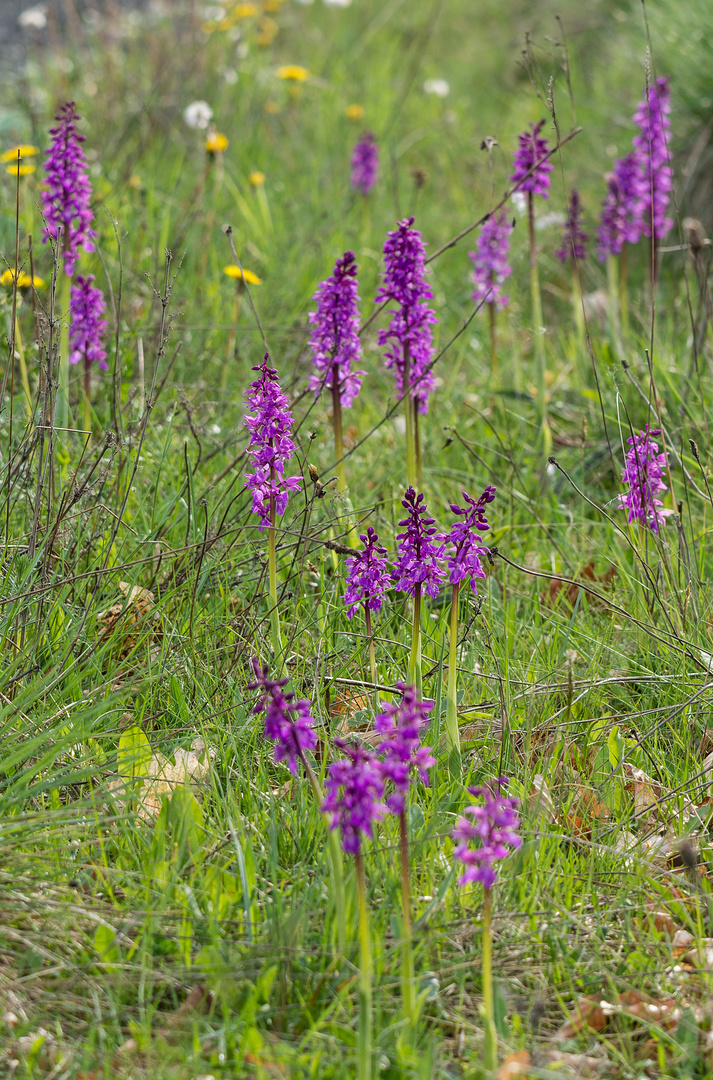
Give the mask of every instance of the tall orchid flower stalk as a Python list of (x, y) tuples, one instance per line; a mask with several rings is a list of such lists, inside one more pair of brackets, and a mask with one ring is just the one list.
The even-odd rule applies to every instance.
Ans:
[(322, 811), (331, 815), (330, 830), (339, 829), (343, 851), (354, 856), (358, 896), (360, 959), (359, 986), (359, 1011), (357, 1041), (357, 1080), (371, 1080), (372, 1036), (372, 961), (364, 865), (361, 845), (363, 835), (372, 838), (374, 821), (380, 820), (388, 811), (382, 801), (384, 785), (379, 763), (371, 753), (363, 747), (336, 739), (335, 743), (345, 755), (330, 766), (325, 786), (327, 794), (322, 805)]
[(413, 598), (412, 642), (408, 668), (408, 681), (415, 685), (420, 696), (422, 689), (421, 649), (420, 630), (422, 593), (437, 598), (445, 576), (445, 569), (441, 563), (445, 547), (445, 537), (437, 531), (434, 519), (427, 516), (427, 507), (424, 495), (410, 486), (406, 492), (402, 503), (408, 515), (398, 523), (406, 529), (397, 536), (398, 554), (394, 567), (397, 579), (395, 588)]
[(428, 786), (428, 771), (435, 763), (430, 747), (421, 745), (422, 732), (434, 703), (430, 701), (421, 701), (414, 687), (398, 683), (397, 688), (403, 696), (400, 703), (387, 705), (374, 721), (375, 732), (382, 736), (376, 750), (381, 757), (380, 769), (384, 779), (393, 784), (393, 791), (386, 800), (387, 808), (399, 818), (399, 843), (402, 895), (403, 934), (402, 957), (402, 999), (406, 1021), (413, 1033), (417, 1019), (417, 1003), (415, 994), (411, 912), (410, 869), (407, 822), (407, 802), (410, 785), (419, 777)]
[(588, 237), (583, 228), (581, 221), (583, 210), (578, 190), (573, 188), (571, 192), (567, 217), (563, 233), (561, 246), (554, 254), (566, 267), (570, 262), (573, 270), (572, 281), (572, 300), (573, 314), (579, 342), (583, 343), (585, 339), (585, 326), (583, 308), (583, 296), (580, 275), (580, 264), (587, 258), (587, 245)]
[(508, 306), (509, 298), (503, 291), (504, 282), (512, 274), (509, 257), (510, 236), (512, 232), (512, 225), (503, 209), (499, 214), (490, 216), (482, 227), (476, 250), (468, 255), (474, 262), (473, 279), (475, 287), (472, 297), (476, 303), (486, 303), (488, 311), (490, 338), (490, 368), (491, 378), (495, 379), (497, 372), (497, 347), (496, 310)]
[(493, 993), (491, 924), (492, 914), (492, 890), (497, 881), (495, 864), (523, 845), (519, 834), (520, 820), (516, 812), (519, 800), (502, 794), (509, 784), (507, 778), (501, 776), (487, 786), (469, 788), (469, 792), (476, 798), (483, 798), (484, 803), (468, 806), (456, 823), (452, 836), (457, 845), (453, 856), (465, 865), (465, 870), (459, 880), (461, 885), (479, 882), (484, 886), (482, 979), (485, 1020), (485, 1068), (493, 1073), (497, 1068), (497, 1039)]
[[(265, 712), (264, 734), (267, 739), (275, 743), (274, 758), (276, 763), (284, 761), (292, 774), (296, 776), (298, 761), (302, 764), (317, 801), (318, 806), (322, 807), (324, 799), (320, 784), (307, 753), (313, 750), (317, 743), (310, 702), (303, 700), (295, 701), (293, 692), (283, 693), (288, 680), (284, 678), (276, 680), (270, 678), (268, 665), (261, 666), (257, 658), (252, 659), (255, 681), (248, 685), (249, 690), (261, 690), (261, 695), (252, 712), (258, 714)], [(333, 878), (339, 950), (344, 953), (346, 941), (346, 920), (341, 853), (336, 836), (330, 828), (328, 835)]]
[(376, 683), (376, 663), (371, 615), (381, 609), (385, 593), (394, 583), (388, 568), (388, 550), (378, 544), (378, 534), (370, 525), (365, 533), (360, 536), (364, 549), (353, 557), (346, 560), (347, 580), (347, 588), (344, 597), (347, 617), (351, 620), (358, 604), (362, 605), (364, 610), (369, 653), (370, 671), (372, 683)]
[(544, 335), (544, 326), (538, 270), (535, 234), (535, 211), (534, 196), (538, 194), (547, 199), (551, 182), (549, 176), (553, 167), (547, 157), (548, 143), (541, 133), (545, 121), (530, 124), (530, 130), (519, 135), (519, 148), (514, 161), (514, 170), (509, 180), (517, 186), (519, 191), (527, 194), (528, 220), (534, 349), (537, 369), (538, 408), (547, 450), (551, 441), (547, 416), (546, 381), (546, 361)]
[(354, 148), (351, 159), (351, 185), (354, 190), (365, 196), (369, 195), (377, 181), (379, 169), (379, 151), (375, 136), (372, 132), (366, 131)]
[(277, 596), (276, 539), (276, 521), (287, 509), (290, 493), (299, 489), (302, 477), (284, 478), (285, 465), (294, 454), (295, 448), (291, 435), (293, 420), (288, 399), (281, 389), (276, 369), (268, 366), (269, 356), (266, 352), (262, 365), (251, 369), (259, 373), (259, 378), (252, 382), (247, 395), (248, 411), (243, 420), (250, 435), (247, 451), (255, 471), (246, 475), (246, 487), (253, 492), (252, 511), (259, 515), (259, 529), (268, 529), (268, 565), (271, 627), (275, 662), (282, 674), (285, 669)]
[(384, 365), (395, 373), (397, 392), (404, 397), (406, 416), (407, 478), (409, 485), (421, 486), (421, 457), (418, 415), (428, 413), (428, 397), (436, 385), (430, 366), (433, 356), (432, 326), (438, 321), (428, 302), (433, 295), (426, 281), (425, 253), (426, 247), (420, 232), (413, 227), (414, 217), (400, 221), (396, 230), (388, 233), (384, 247), (384, 276), (375, 301), (397, 304), (390, 311), (392, 318), (388, 328), (379, 332), (378, 343), (387, 346)]
[(70, 352), (68, 316), (70, 312), (70, 285), (80, 250), (93, 251), (96, 234), (92, 229), (93, 215), (90, 205), (92, 190), (88, 175), (88, 165), (82, 146), (85, 137), (77, 131), (78, 116), (73, 101), (62, 106), (56, 117), (57, 126), (50, 129), (51, 141), (45, 160), (46, 186), (42, 197), (45, 222), (43, 241), (54, 240), (58, 245), (65, 273), (60, 280), (58, 306), (63, 316), (60, 331), (60, 360), (56, 417), (59, 428), (67, 428), (69, 418), (69, 374)]
[(102, 343), (102, 338), (107, 326), (107, 321), (101, 318), (106, 306), (102, 291), (94, 285), (94, 276), (89, 274), (86, 278), (78, 274), (76, 282), (71, 289), (70, 299), (69, 362), (73, 364), (83, 363), (84, 409), (84, 429), (91, 432), (91, 367), (95, 362), (102, 370), (107, 371), (106, 352)]
[(347, 251), (336, 263), (332, 276), (320, 284), (313, 298), (317, 306), (316, 311), (309, 313), (309, 323), (313, 328), (310, 341), (315, 371), (310, 377), (309, 385), (317, 398), (323, 388), (330, 389), (332, 394), (335, 452), (339, 489), (345, 491), (346, 485), (343, 455), (342, 409), (350, 408), (360, 391), (363, 371), (352, 371), (352, 364), (357, 364), (361, 356), (359, 329), (360, 322), (358, 306), (357, 265), (353, 252)]
[(446, 560), (452, 591), (450, 623), (449, 654), (446, 718), (446, 738), (451, 769), (456, 774), (460, 769), (460, 739), (457, 712), (457, 651), (459, 598), (461, 583), (469, 578), (472, 591), (477, 595), (477, 579), (486, 577), (480, 558), (489, 550), (481, 544), (479, 534), (491, 528), (485, 516), (485, 507), (496, 498), (496, 487), (488, 485), (477, 500), (462, 492), (467, 507), (462, 508), (456, 504), (451, 504), (451, 509), (456, 518), (447, 537), (450, 547)]

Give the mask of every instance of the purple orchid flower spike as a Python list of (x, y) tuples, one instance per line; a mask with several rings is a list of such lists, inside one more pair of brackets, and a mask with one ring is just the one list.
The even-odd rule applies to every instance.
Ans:
[(359, 335), (360, 321), (358, 307), (357, 265), (354, 254), (348, 250), (336, 263), (333, 275), (321, 284), (313, 296), (317, 309), (309, 314), (309, 323), (313, 328), (310, 341), (315, 371), (310, 377), (309, 386), (317, 398), (323, 388), (333, 389), (336, 383), (342, 407), (349, 408), (360, 392), (362, 371), (352, 371), (352, 365), (359, 362), (362, 350)]
[(514, 161), (514, 170), (510, 177), (511, 184), (518, 185), (518, 191), (525, 193), (541, 194), (546, 200), (551, 183), (549, 175), (554, 167), (547, 157), (549, 148), (547, 141), (541, 134), (545, 121), (543, 120), (536, 124), (531, 123), (529, 131), (522, 133), (519, 137), (519, 148)]
[(669, 152), (671, 99), (669, 83), (667, 77), (661, 77), (649, 86), (646, 97), (638, 106), (634, 118), (641, 131), (632, 141), (640, 163), (643, 180), (643, 232), (659, 241), (669, 230), (673, 223), (666, 213), (670, 199), (673, 183)]
[(476, 303), (484, 302), (504, 307), (509, 303), (509, 298), (502, 290), (504, 283), (512, 272), (508, 260), (512, 225), (504, 210), (497, 214), (491, 215), (482, 227), (476, 250), (468, 255), (474, 261), (473, 279), (475, 287), (472, 297)]
[(405, 371), (408, 366), (408, 386), (414, 388), (412, 395), (420, 413), (428, 413), (428, 396), (435, 387), (435, 380), (429, 368), (433, 354), (431, 326), (438, 322), (435, 314), (428, 304), (432, 293), (426, 281), (425, 253), (426, 249), (420, 232), (413, 228), (414, 217), (410, 217), (400, 222), (396, 230), (388, 233), (384, 248), (385, 270), (383, 280), (376, 297), (376, 303), (393, 302), (399, 306), (391, 310), (392, 318), (389, 328), (378, 333), (379, 345), (388, 345), (385, 362), (387, 368), (395, 373), (398, 394), (405, 392)]
[(248, 685), (249, 690), (261, 690), (261, 697), (252, 711), (257, 714), (265, 712), (265, 738), (275, 742), (274, 759), (276, 763), (285, 760), (290, 771), (296, 776), (298, 759), (305, 763), (305, 752), (314, 749), (317, 743), (310, 702), (303, 700), (295, 701), (292, 693), (283, 694), (283, 689), (287, 682), (286, 678), (276, 680), (269, 678), (268, 666), (261, 667), (257, 658), (253, 658), (252, 662), (256, 680)]
[(577, 189), (572, 188), (567, 218), (562, 239), (562, 244), (555, 254), (557, 258), (565, 264), (571, 260), (581, 261), (587, 258), (587, 246), (588, 237), (581, 224), (582, 208), (580, 197)]
[(456, 518), (447, 537), (452, 547), (446, 559), (450, 583), (455, 586), (469, 576), (472, 591), (477, 594), (476, 578), (484, 579), (486, 575), (479, 557), (488, 554), (489, 549), (481, 544), (477, 533), (487, 531), (490, 527), (485, 516), (485, 507), (495, 499), (497, 489), (489, 484), (477, 500), (470, 497), (465, 491), (461, 494), (468, 505), (464, 509), (453, 503), (450, 507)]
[(379, 166), (379, 154), (375, 136), (372, 132), (366, 132), (354, 148), (351, 160), (351, 184), (354, 189), (364, 195), (368, 195), (374, 187), (377, 181)]
[(361, 852), (361, 840), (363, 836), (373, 837), (373, 823), (382, 819), (387, 812), (387, 808), (383, 803), (383, 780), (377, 759), (365, 747), (336, 738), (335, 743), (345, 756), (330, 765), (325, 787), (326, 797), (321, 808), (323, 812), (331, 814), (330, 829), (340, 828), (343, 852), (359, 856)]
[(260, 529), (274, 525), (271, 515), (283, 516), (287, 508), (290, 493), (298, 490), (301, 485), (301, 477), (284, 478), (285, 465), (294, 454), (295, 448), (291, 433), (293, 421), (288, 399), (282, 392), (276, 369), (267, 366), (269, 357), (266, 353), (263, 364), (252, 369), (261, 376), (250, 384), (248, 395), (248, 413), (243, 419), (250, 436), (247, 452), (252, 460), (255, 472), (246, 475), (246, 486), (253, 491), (252, 511), (260, 515)]
[(66, 273), (72, 277), (80, 248), (88, 252), (93, 251), (96, 234), (91, 228), (94, 216), (90, 206), (92, 189), (88, 174), (88, 165), (82, 146), (85, 137), (76, 130), (79, 118), (73, 101), (62, 106), (56, 117), (57, 126), (49, 130), (52, 140), (46, 155), (45, 168), (47, 183), (42, 195), (43, 212), (46, 224), (43, 233), (43, 241), (57, 240), (61, 232), (61, 253)]
[(520, 820), (516, 812), (519, 800), (502, 794), (509, 784), (507, 778), (501, 776), (489, 785), (469, 788), (469, 792), (476, 798), (483, 797), (484, 803), (468, 806), (457, 822), (451, 836), (458, 843), (453, 856), (465, 865), (465, 871), (459, 879), (461, 885), (473, 882), (480, 882), (489, 890), (497, 881), (496, 863), (507, 857), (511, 851), (521, 848), (522, 840), (519, 834)]
[(385, 593), (394, 583), (388, 568), (388, 550), (378, 544), (378, 534), (370, 525), (366, 533), (359, 536), (365, 548), (359, 554), (347, 559), (345, 563), (347, 574), (347, 588), (343, 598), (347, 609), (347, 617), (352, 619), (356, 604), (362, 603), (367, 611), (377, 612), (381, 609)]
[(446, 575), (442, 562), (446, 538), (436, 530), (434, 518), (427, 517), (427, 507), (423, 493), (416, 494), (414, 487), (410, 485), (401, 504), (407, 509), (407, 517), (398, 523), (407, 529), (397, 536), (399, 554), (394, 565), (397, 578), (396, 589), (410, 596), (414, 595), (417, 587), (433, 598), (437, 597)]
[(628, 509), (628, 520), (631, 525), (635, 520), (648, 527), (657, 534), (660, 526), (665, 524), (665, 519), (673, 514), (674, 510), (662, 509), (663, 503), (656, 497), (659, 492), (668, 490), (662, 478), (663, 472), (668, 466), (667, 456), (665, 452), (659, 453), (658, 444), (653, 437), (660, 434), (660, 430), (649, 430), (648, 424), (644, 430), (626, 440), (632, 449), (628, 451), (621, 481), (629, 486), (628, 493), (617, 496), (620, 508)]
[(70, 363), (76, 364), (82, 361), (88, 369), (95, 362), (105, 371), (109, 369), (106, 360), (106, 352), (102, 344), (102, 337), (107, 327), (107, 321), (101, 318), (106, 306), (102, 291), (92, 283), (96, 280), (92, 274), (85, 277), (78, 275), (76, 281), (72, 286), (70, 296), (70, 312), (71, 320), (69, 333)]
[(419, 700), (415, 687), (397, 682), (397, 689), (402, 693), (402, 701), (396, 704), (386, 704), (381, 713), (376, 716), (374, 726), (376, 733), (383, 736), (376, 749), (382, 758), (380, 766), (384, 780), (393, 782), (395, 790), (386, 800), (386, 804), (391, 812), (398, 815), (404, 811), (406, 795), (410, 784), (416, 777), (420, 777), (424, 784), (429, 785), (428, 771), (435, 763), (430, 747), (421, 745), (422, 732), (435, 702)]
[(634, 152), (616, 161), (613, 170), (607, 177), (608, 190), (603, 204), (598, 234), (598, 253), (600, 260), (604, 260), (610, 255), (619, 255), (625, 243), (636, 243), (643, 232), (643, 212), (644, 182), (640, 161)]

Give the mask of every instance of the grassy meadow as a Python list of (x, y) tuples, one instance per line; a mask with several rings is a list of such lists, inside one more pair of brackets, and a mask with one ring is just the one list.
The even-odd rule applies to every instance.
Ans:
[[(411, 214), (428, 247), (437, 384), (420, 424), (424, 492), (439, 529), (450, 527), (450, 504), (493, 483), (486, 580), (462, 592), (456, 665), (461, 753), (456, 770), (445, 739), (451, 589), (422, 605), (423, 694), (434, 702), (425, 742), (435, 749), (429, 787), (415, 783), (408, 801), (417, 1026), (404, 1023), (398, 821), (387, 816), (363, 846), (373, 967), (371, 1075), (389, 1078), (569, 1077), (713, 1077), (712, 608), (709, 267), (713, 15), (704, 3), (514, 0), (355, 0), (351, 3), (226, 2), (96, 16), (71, 12), (67, 35), (29, 46), (24, 70), (1, 71), (0, 150), (28, 143), (44, 152), (58, 107), (76, 101), (92, 185), (96, 250), (79, 257), (106, 297), (108, 372), (93, 369), (89, 404), (84, 400), (81, 365), (70, 367), (69, 425), (61, 429), (52, 408), (63, 313), (51, 248), (42, 242), (41, 165), (17, 182), (12, 165), (0, 174), (0, 266), (42, 278), (36, 289), (0, 286), (3, 344), (0, 426), (0, 1076), (43, 1078), (349, 1078), (357, 1076), (360, 1001), (357, 893), (352, 865), (345, 856), (346, 944), (341, 945), (325, 818), (303, 773), (276, 763), (254, 704), (252, 657), (272, 663), (267, 543), (246, 490), (245, 392), (266, 351), (293, 406), (297, 452), (288, 472), (305, 477), (277, 528), (277, 589), (290, 689), (311, 702), (318, 738), (312, 761), (320, 782), (337, 753), (335, 736), (372, 742), (377, 700), (395, 701), (410, 662), (412, 602), (392, 589), (374, 621), (377, 682), (371, 676), (363, 612), (345, 616), (345, 560), (356, 531), (372, 525), (393, 555), (407, 482), (403, 411), (376, 337), (389, 317), (376, 303), (385, 234)], [(595, 244), (606, 173), (629, 150), (648, 69), (671, 78), (674, 197), (654, 291), (646, 239), (627, 248), (625, 318)], [(488, 312), (473, 301), (472, 260), (481, 221), (506, 196), (518, 135), (540, 119), (554, 153), (549, 199), (537, 198), (536, 247), (545, 329), (533, 328), (527, 214), (511, 199), (510, 304), (497, 314), (497, 363), (492, 363)], [(484, 1067), (483, 888), (459, 886), (451, 833), (475, 786), (504, 772), (521, 804), (523, 846), (502, 863), (493, 897), (492, 945), (499, 1069)], [(330, 395), (309, 392), (312, 295), (347, 249), (356, 253), (362, 325), (363, 391), (344, 416), (346, 493), (337, 484)], [(618, 501), (628, 438), (648, 425), (662, 429), (668, 519), (659, 532), (629, 522)], [(581, 194), (590, 255), (575, 270), (555, 257), (573, 187)], [(377, 136), (379, 179), (367, 197), (350, 187), (350, 154), (366, 128)], [(188, 126), (183, 111), (204, 100), (226, 148), (207, 153), (207, 130)], [(260, 281), (246, 289), (223, 271), (237, 259)]]

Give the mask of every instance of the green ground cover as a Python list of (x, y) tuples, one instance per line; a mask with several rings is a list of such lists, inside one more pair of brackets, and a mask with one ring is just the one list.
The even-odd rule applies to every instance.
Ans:
[[(407, 475), (402, 418), (376, 336), (386, 319), (375, 307), (385, 233), (411, 213), (429, 246), (438, 383), (421, 426), (424, 494), (440, 528), (450, 526), (449, 504), (495, 483), (487, 581), (462, 597), (457, 659), (462, 760), (455, 775), (444, 740), (450, 592), (423, 605), (423, 693), (435, 701), (427, 741), (436, 749), (430, 787), (415, 785), (409, 804), (415, 976), (421, 1016), (414, 1034), (402, 1022), (398, 824), (387, 818), (364, 847), (373, 955), (373, 1074), (388, 1077), (483, 1077), (482, 888), (459, 888), (450, 833), (472, 786), (505, 771), (521, 803), (523, 847), (504, 863), (494, 897), (495, 1008), (502, 1076), (699, 1077), (713, 1075), (710, 870), (711, 630), (708, 446), (711, 391), (706, 246), (691, 247), (687, 214), (706, 220), (712, 98), (706, 5), (562, 4), (518, 4), (356, 0), (350, 7), (264, 2), (213, 7), (76, 25), (74, 43), (32, 56), (23, 72), (5, 73), (1, 144), (45, 146), (58, 104), (76, 100), (93, 182), (97, 252), (81, 257), (108, 297), (108, 374), (94, 373), (88, 440), (80, 374), (72, 368), (70, 432), (53, 431), (42, 394), (50, 344), (51, 252), (41, 243), (40, 170), (22, 179), (17, 229), (15, 178), (2, 173), (0, 247), (7, 269), (19, 264), (47, 283), (20, 296), (15, 365), (2, 361), (0, 679), (0, 1074), (39, 1077), (356, 1076), (359, 961), (355, 877), (346, 858), (347, 946), (340, 950), (325, 822), (309, 785), (275, 762), (254, 707), (251, 658), (272, 661), (265, 541), (245, 490), (244, 394), (266, 347), (293, 402), (303, 486), (280, 523), (277, 554), (280, 609), (291, 688), (311, 701), (319, 738), (313, 764), (323, 780), (339, 735), (371, 740), (376, 693), (389, 702), (408, 669), (412, 604), (393, 590), (375, 621), (378, 686), (373, 688), (362, 618), (346, 619), (344, 552), (351, 512), (393, 551)], [(671, 75), (677, 223), (666, 238), (653, 305), (645, 241), (628, 252), (629, 329), (612, 328), (606, 268), (592, 257), (581, 267), (590, 343), (581, 338), (572, 309), (573, 273), (554, 257), (571, 188), (580, 190), (591, 237), (612, 161), (628, 151), (646, 79), (646, 48), (656, 73)], [(477, 228), (447, 247), (503, 197), (519, 132), (543, 117), (553, 144), (552, 107), (563, 144), (536, 236), (544, 310), (549, 438), (543, 438), (532, 331), (527, 220), (513, 204), (511, 303), (498, 320), (498, 370), (491, 373), (488, 316), (473, 305), (470, 273)], [(363, 322), (364, 389), (345, 419), (347, 497), (336, 489), (330, 401), (308, 394), (310, 298), (345, 249), (356, 252)], [(618, 503), (627, 437), (647, 423), (665, 430), (669, 519), (659, 535), (628, 522)], [(381, 176), (368, 198), (350, 190), (349, 154), (367, 126), (380, 144)], [(186, 126), (182, 111), (194, 100), (208, 101), (228, 148), (208, 156), (205, 132)], [(261, 280), (247, 292), (223, 272), (239, 259)], [(0, 295), (6, 340), (12, 339), (12, 288)], [(281, 65), (303, 66), (306, 79), (280, 78)], [(431, 79), (447, 80), (446, 97), (423, 90)]]

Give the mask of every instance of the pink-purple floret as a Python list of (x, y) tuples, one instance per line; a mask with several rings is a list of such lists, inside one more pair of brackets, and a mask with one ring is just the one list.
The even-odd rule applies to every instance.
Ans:
[(497, 875), (495, 864), (509, 855), (511, 851), (521, 848), (522, 840), (519, 834), (520, 820), (516, 810), (519, 800), (501, 793), (507, 788), (508, 780), (502, 776), (487, 786), (469, 788), (470, 793), (477, 798), (483, 797), (484, 803), (468, 806), (456, 823), (452, 836), (457, 843), (453, 856), (465, 865), (465, 869), (459, 880), (460, 885), (479, 882), (486, 888), (490, 888), (496, 883)]
[(656, 497), (660, 491), (667, 491), (667, 486), (663, 481), (663, 472), (668, 466), (667, 456), (665, 452), (659, 453), (658, 444), (653, 437), (661, 433), (658, 429), (650, 431), (647, 424), (645, 430), (627, 440), (631, 448), (627, 453), (621, 481), (628, 485), (629, 489), (626, 494), (618, 496), (619, 507), (628, 510), (628, 520), (630, 524), (637, 521), (649, 527), (654, 533), (658, 533), (660, 526), (665, 524), (665, 519), (675, 511), (662, 509), (663, 503)]
[(430, 747), (421, 745), (422, 732), (435, 702), (427, 700), (419, 701), (415, 687), (397, 682), (397, 689), (402, 693), (402, 700), (395, 704), (385, 704), (382, 712), (376, 716), (374, 723), (375, 732), (383, 737), (377, 747), (381, 760), (379, 766), (383, 779), (393, 784), (395, 790), (386, 798), (386, 804), (392, 813), (401, 814), (405, 806), (405, 799), (411, 781), (419, 776), (425, 785), (429, 784), (428, 771), (435, 763)]
[(256, 471), (246, 474), (246, 486), (253, 491), (252, 511), (260, 515), (260, 530), (272, 525), (271, 510), (278, 516), (286, 512), (290, 493), (298, 490), (301, 484), (301, 477), (284, 478), (285, 463), (294, 455), (295, 449), (291, 434), (293, 420), (288, 398), (282, 393), (276, 369), (267, 366), (269, 357), (266, 353), (263, 364), (252, 369), (260, 373), (260, 377), (250, 384), (248, 395), (248, 413), (243, 419), (250, 436), (247, 452)]
[(86, 277), (79, 275), (71, 288), (70, 297), (69, 361), (74, 365), (82, 361), (88, 365), (96, 363), (104, 370), (108, 370), (105, 351), (102, 344), (102, 336), (107, 326), (107, 321), (101, 318), (105, 308), (105, 300), (101, 290), (93, 284), (94, 280), (93, 274)]
[(309, 313), (309, 323), (313, 328), (310, 341), (315, 371), (309, 378), (309, 386), (317, 397), (323, 388), (332, 389), (335, 367), (341, 406), (349, 409), (360, 391), (363, 371), (352, 371), (352, 364), (357, 364), (361, 356), (359, 325), (357, 267), (354, 254), (349, 250), (336, 263), (333, 275), (320, 284), (313, 297), (317, 305), (316, 311)]
[(361, 603), (370, 611), (378, 612), (382, 606), (385, 593), (394, 583), (388, 568), (388, 550), (378, 544), (378, 534), (370, 525), (365, 533), (360, 536), (364, 549), (356, 555), (347, 559), (345, 564), (347, 573), (347, 587), (344, 597), (347, 617), (352, 618), (357, 604)]
[(472, 591), (477, 594), (476, 579), (486, 577), (480, 557), (488, 554), (488, 548), (482, 545), (477, 533), (487, 531), (490, 527), (485, 516), (485, 506), (494, 500), (496, 495), (496, 487), (488, 485), (477, 501), (462, 491), (463, 497), (467, 504), (467, 508), (462, 508), (456, 504), (451, 504), (450, 508), (456, 517), (447, 538), (452, 547), (446, 559), (450, 583), (454, 585), (469, 577)]
[(396, 230), (388, 233), (383, 250), (385, 267), (383, 279), (376, 297), (376, 303), (396, 303), (398, 307), (390, 309), (392, 317), (389, 327), (378, 334), (378, 344), (388, 346), (385, 356), (385, 366), (395, 374), (398, 394), (402, 395), (405, 389), (404, 376), (408, 358), (408, 384), (420, 413), (427, 413), (429, 395), (435, 387), (435, 380), (430, 367), (433, 356), (432, 326), (438, 321), (433, 310), (427, 305), (433, 295), (426, 281), (425, 252), (426, 247), (420, 232), (412, 227), (414, 219), (410, 217), (400, 222)]
[(261, 667), (257, 658), (253, 658), (255, 681), (249, 684), (248, 689), (261, 691), (261, 696), (253, 710), (254, 714), (265, 711), (265, 737), (275, 743), (274, 758), (275, 763), (285, 760), (292, 774), (297, 773), (297, 759), (303, 760), (305, 751), (314, 749), (317, 741), (314, 729), (314, 722), (309, 701), (303, 700), (295, 701), (292, 693), (282, 693), (288, 679), (273, 680), (268, 677), (268, 666)]
[(494, 214), (483, 224), (476, 249), (468, 254), (474, 264), (473, 279), (475, 287), (472, 297), (476, 303), (484, 302), (495, 304), (501, 308), (507, 306), (509, 298), (502, 290), (504, 283), (512, 272), (508, 259), (512, 225), (503, 209), (499, 214)]
[(330, 765), (325, 785), (326, 796), (321, 808), (324, 813), (332, 814), (330, 829), (340, 828), (343, 851), (356, 855), (360, 854), (362, 836), (373, 837), (373, 822), (380, 820), (387, 814), (388, 808), (383, 802), (384, 782), (379, 763), (373, 754), (364, 747), (355, 743), (348, 743), (341, 739), (334, 739), (335, 743), (345, 756)]
[(352, 173), (351, 178), (352, 187), (364, 195), (368, 195), (376, 184), (379, 166), (379, 154), (375, 136), (370, 132), (366, 132), (354, 149), (351, 160)]
[(88, 176), (88, 164), (81, 145), (85, 138), (77, 132), (76, 123), (80, 118), (74, 110), (74, 101), (64, 104), (55, 118), (59, 123), (49, 131), (52, 138), (45, 160), (46, 190), (41, 194), (45, 224), (42, 241), (57, 240), (61, 231), (60, 253), (64, 261), (65, 272), (72, 276), (80, 248), (88, 252), (93, 251), (96, 234), (91, 228), (93, 215), (90, 205), (92, 189)]
[(519, 137), (519, 148), (515, 156), (513, 172), (510, 177), (510, 181), (520, 192), (538, 194), (547, 199), (551, 183), (549, 175), (554, 167), (547, 157), (549, 150), (547, 140), (541, 134), (545, 121), (541, 120), (538, 124), (531, 123), (529, 131), (522, 133)]
[(406, 492), (401, 504), (407, 509), (407, 517), (399, 522), (399, 526), (406, 526), (405, 531), (397, 535), (398, 554), (394, 567), (397, 578), (396, 589), (410, 596), (414, 595), (416, 586), (420, 584), (422, 592), (433, 598), (437, 597), (446, 575), (442, 561), (445, 548), (445, 537), (436, 530), (434, 518), (427, 517), (427, 507), (423, 493), (417, 494), (411, 485)]

